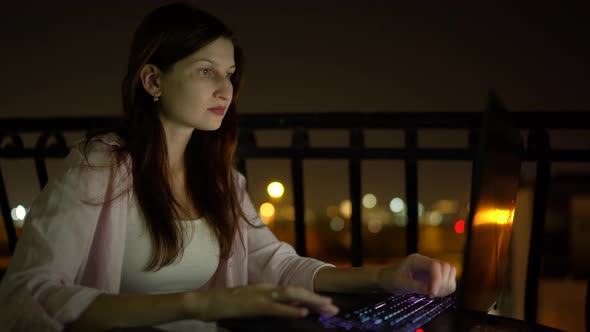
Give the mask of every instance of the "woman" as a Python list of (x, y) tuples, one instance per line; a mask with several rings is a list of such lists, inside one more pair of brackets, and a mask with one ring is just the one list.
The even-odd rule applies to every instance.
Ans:
[(126, 76), (123, 83), (124, 121), (114, 132), (91, 136), (71, 150), (66, 171), (46, 186), (31, 208), (15, 253), (0, 287), (0, 323), (10, 331), (95, 331), (119, 327), (147, 326), (188, 319), (215, 321), (220, 319), (266, 315), (304, 318), (310, 311), (329, 316), (339, 312), (330, 300), (314, 292), (359, 292), (380, 289), (394, 293), (415, 292), (442, 297), (455, 291), (455, 270), (451, 265), (419, 255), (410, 255), (397, 267), (339, 269), (311, 258), (299, 257), (289, 245), (278, 241), (260, 220), (245, 190), (245, 178), (232, 168), (237, 138), (236, 105), (243, 65), (241, 52), (230, 30), (216, 18), (186, 4), (173, 4), (159, 8), (147, 16), (137, 30), (132, 44)]

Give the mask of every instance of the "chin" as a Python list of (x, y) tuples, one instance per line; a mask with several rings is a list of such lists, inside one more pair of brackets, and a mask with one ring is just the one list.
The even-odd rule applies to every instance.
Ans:
[(214, 131), (218, 130), (221, 126), (221, 121), (217, 121), (219, 122), (213, 122), (204, 124), (202, 123), (194, 125), (193, 128), (194, 128), (201, 131)]

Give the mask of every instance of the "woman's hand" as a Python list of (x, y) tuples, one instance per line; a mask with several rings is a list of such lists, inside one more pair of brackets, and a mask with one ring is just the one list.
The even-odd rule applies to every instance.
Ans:
[(448, 263), (440, 261), (418, 254), (412, 254), (407, 257), (398, 265), (391, 267), (382, 268), (378, 273), (378, 283), (383, 290), (396, 294), (415, 293), (426, 295), (430, 297), (440, 297), (448, 295), (454, 292), (456, 288), (456, 269)]
[(206, 321), (214, 321), (222, 319), (241, 318), (260, 316), (270, 316), (292, 318), (299, 318), (307, 316), (310, 310), (325, 316), (332, 316), (338, 314), (338, 308), (332, 304), (331, 298), (321, 296), (300, 287), (276, 287), (270, 284), (259, 284), (240, 287), (197, 290), (187, 293), (187, 316)]

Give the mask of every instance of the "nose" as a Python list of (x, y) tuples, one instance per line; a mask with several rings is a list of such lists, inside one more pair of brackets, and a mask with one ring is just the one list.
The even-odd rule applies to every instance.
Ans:
[(218, 84), (217, 88), (215, 91), (214, 96), (221, 99), (226, 100), (231, 100), (233, 93), (233, 86), (230, 80), (224, 77), (223, 76)]

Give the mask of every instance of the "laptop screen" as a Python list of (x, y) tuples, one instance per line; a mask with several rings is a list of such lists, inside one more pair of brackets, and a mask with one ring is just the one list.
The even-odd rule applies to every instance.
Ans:
[(488, 312), (499, 300), (501, 291), (506, 277), (513, 218), (515, 210), (515, 203), (519, 185), (523, 142), (519, 129), (512, 124), (508, 113), (493, 94), (483, 115), (478, 144), (473, 166), (471, 194), (464, 259), (464, 273), (460, 283), (461, 291), (459, 301), (460, 308), (483, 312)]

